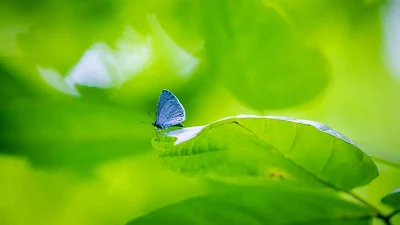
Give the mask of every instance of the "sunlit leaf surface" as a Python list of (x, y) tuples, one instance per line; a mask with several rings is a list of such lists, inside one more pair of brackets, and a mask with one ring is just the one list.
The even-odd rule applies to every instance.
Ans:
[(370, 158), (364, 153), (349, 139), (325, 125), (317, 122), (304, 120), (297, 120), (283, 117), (240, 115), (238, 116), (225, 118), (205, 126), (180, 129), (168, 132), (156, 137), (153, 141), (153, 146), (160, 151), (160, 157), (164, 159), (166, 164), (175, 170), (187, 174), (203, 174), (222, 179), (231, 179), (240, 183), (247, 183), (254, 180), (258, 182), (280, 182), (305, 185), (332, 187), (342, 190), (348, 190), (368, 183), (378, 175), (377, 168)]

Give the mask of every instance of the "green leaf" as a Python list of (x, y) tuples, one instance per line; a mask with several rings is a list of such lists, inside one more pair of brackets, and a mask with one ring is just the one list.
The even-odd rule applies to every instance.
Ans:
[(393, 209), (398, 210), (400, 209), (400, 188), (397, 189), (393, 191), (389, 194), (383, 198), (381, 199), (382, 203), (388, 205), (392, 207)]
[(297, 185), (299, 184), (317, 187), (331, 187), (343, 190), (349, 190), (355, 187), (367, 184), (378, 175), (377, 167), (370, 158), (364, 153), (349, 139), (325, 125), (317, 122), (302, 120), (296, 120), (284, 117), (239, 115), (234, 117), (228, 117), (204, 126), (186, 128), (167, 132), (153, 139), (153, 146), (160, 151), (160, 157), (165, 159), (165, 164), (174, 170), (189, 175), (204, 175), (219, 180), (243, 184), (280, 182)]
[(323, 190), (315, 190), (295, 187), (273, 186), (272, 187), (240, 188), (222, 193), (188, 199), (162, 208), (128, 222), (128, 225), (169, 224), (244, 224), (250, 225), (255, 224), (320, 224), (344, 224), (353, 225), (370, 224), (372, 218), (367, 209), (358, 205), (346, 201), (338, 196), (336, 192)]
[(298, 105), (308, 101), (320, 94), (328, 83), (329, 71), (327, 61), (323, 55), (313, 47), (307, 46), (294, 28), (283, 15), (272, 8), (265, 5), (260, 1), (202, 1), (205, 16), (204, 26), (206, 49), (211, 69), (224, 85), (240, 100), (247, 105), (258, 110), (263, 110), (269, 108), (281, 108)]
[(65, 167), (83, 171), (89, 171), (101, 163), (110, 160), (136, 154), (142, 154), (152, 148), (148, 140), (154, 132), (153, 127), (149, 124), (139, 123), (143, 116), (139, 113), (132, 112), (123, 106), (90, 103), (73, 99), (40, 101), (33, 99), (19, 99), (4, 106), (0, 106), (0, 120), (2, 125), (0, 129), (0, 153), (17, 154), (22, 155), (30, 160), (35, 165), (42, 167)]

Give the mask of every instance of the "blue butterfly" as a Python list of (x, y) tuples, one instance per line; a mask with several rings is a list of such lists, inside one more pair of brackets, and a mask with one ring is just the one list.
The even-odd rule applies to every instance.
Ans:
[(169, 91), (164, 89), (161, 93), (159, 97), (156, 112), (156, 121), (151, 124), (159, 130), (165, 129), (174, 126), (178, 126), (183, 127), (182, 122), (186, 119), (186, 115), (185, 110), (183, 106), (178, 99), (173, 93)]

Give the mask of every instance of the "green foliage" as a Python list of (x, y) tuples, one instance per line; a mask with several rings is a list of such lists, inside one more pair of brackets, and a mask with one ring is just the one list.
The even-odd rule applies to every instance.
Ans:
[(396, 210), (400, 210), (400, 189), (396, 189), (389, 194), (383, 198), (382, 199), (382, 203), (383, 203), (392, 207), (392, 208)]
[[(233, 94), (245, 104), (258, 110), (262, 110), (270, 108), (280, 108), (294, 106), (308, 101), (321, 93), (327, 84), (329, 75), (328, 64), (323, 55), (317, 50), (306, 45), (284, 15), (280, 14), (274, 8), (262, 5), (262, 1), (204, 1), (205, 26), (206, 51), (208, 55), (212, 71)], [(224, 20), (218, 19), (222, 16), (229, 19)]]
[(170, 136), (157, 136), (152, 144), (160, 151), (160, 157), (164, 158), (166, 164), (175, 170), (188, 174), (203, 174), (217, 178), (238, 180), (245, 179), (247, 184), (250, 180), (268, 182), (274, 182), (281, 181), (296, 184), (319, 186), (330, 186), (343, 190), (349, 190), (355, 187), (367, 184), (379, 174), (373, 161), (348, 139), (339, 133), (322, 124), (316, 122), (277, 117), (236, 116), (221, 120), (202, 127), (189, 128), (165, 133)]
[(35, 165), (44, 166), (66, 167), (86, 171), (107, 160), (124, 156), (135, 155), (148, 151), (151, 146), (145, 133), (153, 133), (152, 127), (148, 124), (142, 124), (138, 121), (131, 120), (131, 118), (139, 118), (141, 115), (135, 115), (128, 107), (117, 108), (109, 105), (89, 104), (66, 100), (60, 105), (60, 101), (49, 100), (45, 101), (37, 101), (31, 100), (10, 104), (7, 108), (2, 110), (2, 125), (8, 129), (0, 130), (0, 140), (5, 151), (10, 154), (23, 154), (30, 158)]
[[(132, 223), (159, 223), (182, 220), (202, 224), (218, 221), (269, 224), (279, 223), (364, 224), (377, 217), (393, 225), (400, 222), (400, 215), (388, 217), (396, 212), (396, 194), (390, 194), (381, 202), (382, 197), (400, 185), (400, 157), (398, 153), (400, 126), (400, 87), (395, 73), (388, 69), (385, 48), (392, 48), (387, 39), (386, 14), (389, 0), (241, 0), (178, 0), (128, 1), (120, 0), (54, 1), (2, 0), (0, 4), (0, 132), (0, 225), (47, 225), (52, 224), (97, 225), (120, 224), (144, 214)], [(173, 91), (179, 97), (187, 112), (186, 128), (158, 136), (152, 142), (158, 151), (152, 151), (150, 141), (155, 132), (147, 113), (154, 114), (157, 97), (163, 88)], [(200, 127), (192, 127), (225, 117), (242, 113), (260, 115), (280, 115), (295, 118), (305, 118), (331, 125), (356, 142), (357, 146), (345, 137), (321, 124), (273, 117), (257, 118), (230, 118)], [(80, 76), (70, 76), (76, 65), (83, 65)], [(76, 90), (62, 91), (71, 87), (67, 80), (77, 82)], [(88, 62), (82, 56), (95, 49)], [(55, 71), (56, 76), (45, 75), (43, 71)]]
[(368, 209), (340, 198), (336, 192), (327, 190), (314, 190), (302, 187), (277, 186), (253, 187), (242, 187), (227, 191), (223, 193), (218, 193), (189, 199), (167, 206), (131, 221), (126, 225), (175, 224), (233, 224), (237, 225), (246, 224), (252, 225), (261, 224), (287, 224), (310, 225), (321, 224), (337, 225), (341, 224), (352, 225), (365, 225), (370, 224), (372, 216)]
[(216, 195), (208, 195), (183, 201), (160, 209), (134, 220), (127, 224), (156, 224), (162, 221), (168, 224), (200, 224), (204, 223), (223, 224), (369, 224), (372, 217), (376, 216), (376, 212), (370, 211), (363, 206), (351, 203), (339, 196), (341, 192), (350, 193), (351, 189), (369, 183), (379, 174), (373, 161), (355, 145), (351, 140), (327, 126), (317, 122), (270, 116), (239, 115), (222, 119), (205, 126), (192, 127), (165, 132), (153, 138), (153, 145), (167, 166), (180, 173), (191, 176), (204, 176), (233, 185), (236, 193), (225, 191)]

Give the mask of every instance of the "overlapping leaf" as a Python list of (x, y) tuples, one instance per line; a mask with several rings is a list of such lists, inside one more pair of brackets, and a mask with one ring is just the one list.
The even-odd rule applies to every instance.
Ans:
[(320, 94), (328, 83), (329, 71), (328, 63), (324, 56), (317, 50), (305, 44), (294, 28), (283, 14), (261, 1), (202, 1), (204, 18), (204, 29), (207, 53), (211, 69), (223, 84), (240, 100), (245, 104), (258, 110), (263, 110), (269, 108), (280, 108), (294, 106), (308, 101)]
[(293, 224), (304, 225), (327, 224), (332, 225), (336, 224), (357, 225), (370, 224), (372, 216), (366, 208), (344, 200), (337, 196), (335, 192), (323, 190), (317, 191), (303, 188), (283, 186), (274, 186), (272, 187), (253, 187), (239, 188), (232, 191), (189, 199), (170, 205), (164, 207), (129, 222), (128, 225), (174, 224), (247, 224), (251, 225), (268, 224)]
[(400, 188), (393, 191), (389, 194), (383, 198), (382, 199), (382, 203), (383, 203), (390, 206), (394, 209), (396, 210), (400, 210)]

